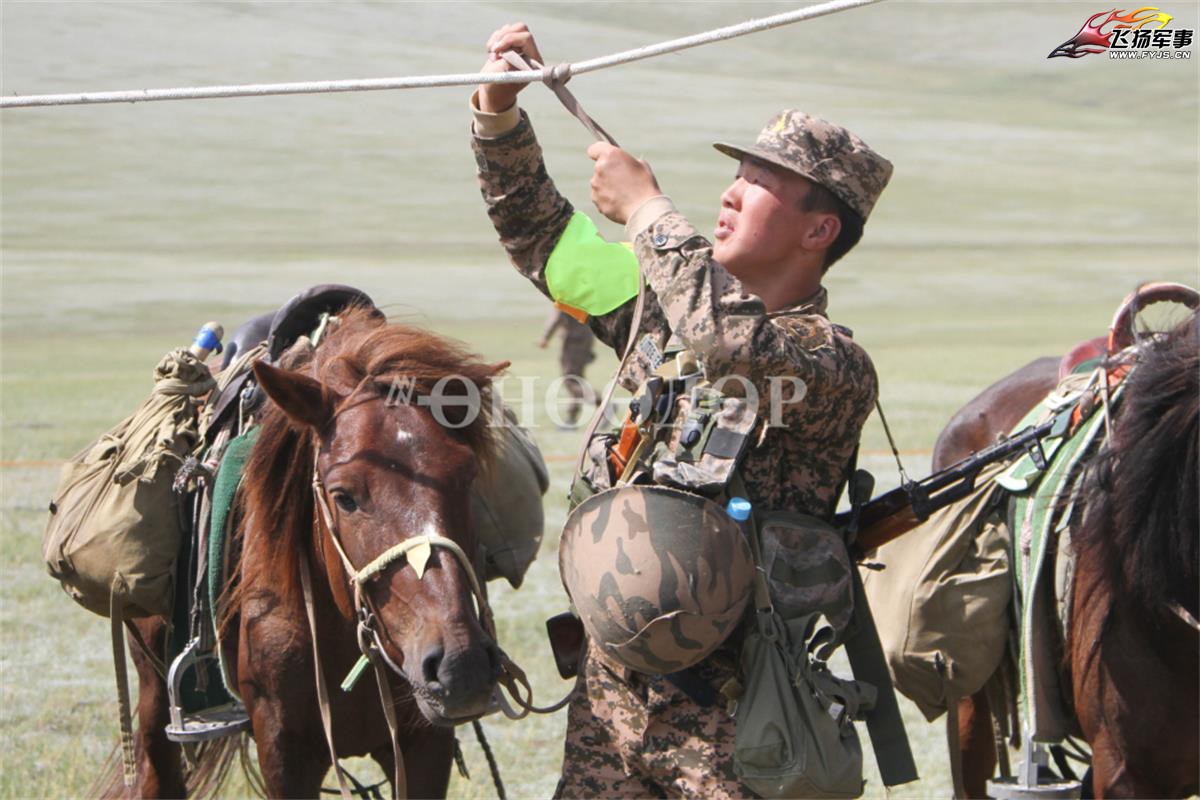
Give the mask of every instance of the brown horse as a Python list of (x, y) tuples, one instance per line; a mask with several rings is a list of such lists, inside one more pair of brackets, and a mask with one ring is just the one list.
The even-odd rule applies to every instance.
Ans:
[[(1071, 538), (1076, 554), (1069, 641), (1063, 643), (1064, 667), (1071, 680), (1071, 704), (1082, 736), (1092, 748), (1090, 779), (1084, 791), (1094, 797), (1184, 797), (1200, 789), (1200, 631), (1196, 630), (1198, 570), (1198, 440), (1200, 436), (1200, 343), (1197, 316), (1143, 348), (1113, 419), (1113, 434), (1088, 466), (1081, 512), (1072, 521)], [(1054, 362), (1043, 358), (989, 388), (958, 414), (939, 441), (934, 465), (951, 463), (1011, 428), (1058, 380)], [(996, 762), (985, 692), (960, 702), (960, 731), (966, 791), (981, 798)]]
[[(302, 567), (309, 567), (320, 662), (329, 687), (333, 735), (338, 758), (369, 754), (392, 776), (393, 750), (380, 699), (369, 671), (349, 693), (336, 687), (360, 656), (353, 585), (346, 561), (359, 569), (407, 538), (423, 534), (446, 537), (474, 555), (469, 496), (472, 480), (487, 466), (492, 449), (486, 398), (497, 366), (484, 364), (449, 342), (424, 331), (386, 323), (364, 310), (345, 312), (319, 348), (292, 361), (290, 371), (256, 364), (256, 377), (271, 401), (262, 415), (260, 435), (246, 468), (235, 540), (243, 551), (220, 633), (231, 681), (248, 710), (265, 788), (271, 797), (317, 797), (331, 760), (319, 710), (313, 644), (301, 580)], [(374, 613), (382, 655), (402, 672), (386, 672), (395, 703), (408, 794), (418, 797), (445, 796), (455, 745), (452, 725), (479, 717), (488, 709), (500, 668), (498, 648), (481, 625), (466, 569), (447, 549), (434, 548), (421, 577), (399, 557), (362, 585), (363, 606)], [(179, 796), (220, 779), (234, 750), (229, 746), (201, 749), (200, 768), (185, 775), (179, 747), (166, 739), (166, 685), (136, 646), (133, 651), (140, 678), (137, 795)], [(165, 626), (161, 619), (137, 623), (151, 647), (162, 653)], [(411, 402), (396, 404), (387, 399), (397, 381), (412, 388)], [(323, 500), (330, 524), (318, 510)]]

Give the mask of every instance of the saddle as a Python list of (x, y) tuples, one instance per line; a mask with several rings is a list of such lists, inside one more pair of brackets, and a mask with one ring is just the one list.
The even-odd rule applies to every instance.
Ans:
[(1058, 371), (1058, 378), (1060, 383), (1086, 362), (1101, 358), (1107, 354), (1107, 337), (1096, 337), (1079, 343), (1064, 354), (1059, 364)]
[(202, 422), (203, 456), (191, 459), (183, 481), (190, 488), (191, 532), (184, 540), (176, 583), (176, 594), (167, 658), (171, 665), (167, 677), (170, 717), (166, 736), (175, 741), (191, 743), (236, 733), (247, 728), (250, 722), (228, 683), (225, 670), (221, 668), (219, 644), (216, 634), (217, 600), (237, 555), (228, 552), (226, 533), (242, 470), (254, 441), (253, 419), (263, 400), (250, 366), (261, 358), (274, 363), (303, 336), (313, 334), (327, 318), (352, 305), (376, 308), (367, 293), (339, 284), (322, 284), (300, 292), (276, 311), (253, 318), (236, 329), (226, 349), (216, 388), (208, 400)]
[[(216, 630), (221, 611), (221, 598), (240, 555), (227, 545), (235, 501), (244, 468), (257, 437), (256, 415), (264, 400), (251, 366), (260, 359), (286, 366), (292, 348), (305, 340), (317, 348), (329, 321), (350, 306), (366, 307), (382, 319), (383, 315), (364, 292), (344, 285), (325, 284), (301, 292), (274, 313), (253, 318), (233, 333), (228, 364), (217, 377), (217, 387), (207, 403), (201, 431), (205, 445), (202, 456), (194, 459), (187, 477), (191, 488), (192, 530), (180, 561), (173, 629), (168, 656), (172, 663), (168, 676), (170, 719), (166, 735), (175, 741), (193, 742), (235, 733), (249, 725), (244, 711), (232, 690), (223, 664)], [(542, 498), (549, 486), (549, 475), (539, 448), (508, 408), (503, 408), (503, 424), (497, 428), (496, 464), (473, 486), (470, 499), (478, 544), (478, 567), (485, 580), (503, 578), (517, 589), (540, 547), (544, 524)]]
[(262, 394), (247, 386), (254, 383), (249, 365), (254, 360), (246, 356), (256, 348), (262, 348), (259, 357), (264, 357), (273, 365), (302, 336), (312, 333), (320, 324), (323, 316), (330, 316), (345, 308), (356, 305), (369, 307), (382, 317), (367, 294), (355, 288), (338, 284), (321, 284), (300, 292), (275, 312), (258, 316), (241, 325), (233, 334), (222, 363), (222, 375), (240, 359), (243, 366), (232, 379), (219, 382), (219, 393), (209, 400), (210, 411), (205, 433), (206, 441), (211, 445), (220, 432), (228, 429), (235, 402), (240, 399), (244, 411), (249, 413), (261, 403)]

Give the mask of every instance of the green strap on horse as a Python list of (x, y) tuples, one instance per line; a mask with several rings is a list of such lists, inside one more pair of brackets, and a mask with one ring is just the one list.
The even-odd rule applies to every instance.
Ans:
[(254, 426), (245, 433), (231, 440), (225, 448), (213, 488), (212, 501), (212, 512), (208, 543), (208, 592), (215, 631), (220, 613), (219, 599), (224, 578), (225, 549), (231, 512), (245, 467), (260, 431), (259, 426)]

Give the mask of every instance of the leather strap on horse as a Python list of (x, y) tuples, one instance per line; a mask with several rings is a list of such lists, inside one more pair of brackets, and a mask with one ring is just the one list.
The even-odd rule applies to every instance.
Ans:
[(112, 644), (118, 699), (119, 719), (122, 757), (123, 779), (125, 786), (132, 787), (136, 784), (137, 770), (133, 739), (126, 658), (124, 642), (124, 608), (117, 598), (127, 594), (124, 577), (118, 572), (114, 578), (110, 599), (110, 616)]
[(399, 743), (398, 726), (395, 713), (395, 705), (386, 669), (381, 662), (380, 656), (382, 652), (375, 644), (363, 640), (363, 626), (359, 626), (359, 646), (370, 660), (374, 670), (386, 722), (388, 726), (394, 757), (393, 796), (399, 798), (407, 798), (406, 771), (401, 748)]
[[(951, 773), (953, 796), (957, 800), (967, 800), (969, 796), (966, 790), (965, 786), (959, 724), (959, 706), (960, 698), (948, 697), (946, 704), (946, 734)], [(946, 661), (941, 652), (936, 652), (934, 659), (935, 667), (944, 684), (946, 680), (947, 666)]]
[(302, 589), (312, 642), (314, 669), (320, 715), (333, 767), (336, 773), (343, 800), (351, 800), (351, 794), (339, 762), (333, 736), (331, 712), (327, 688), (320, 657), (314, 604), (313, 600), (311, 572), (307, 556), (303, 554), (299, 560)]
[(950, 699), (947, 703), (946, 726), (946, 733), (951, 772), (952, 794), (956, 800), (967, 800), (969, 796), (965, 788), (959, 726), (959, 712), (957, 699)]

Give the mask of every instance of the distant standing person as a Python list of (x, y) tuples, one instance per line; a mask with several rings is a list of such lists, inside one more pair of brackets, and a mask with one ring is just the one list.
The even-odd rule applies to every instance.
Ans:
[(566, 312), (554, 307), (546, 321), (546, 326), (538, 343), (539, 348), (545, 349), (556, 333), (562, 332), (562, 348), (560, 354), (561, 375), (566, 389), (571, 398), (564, 419), (566, 426), (572, 427), (577, 423), (585, 402), (594, 402), (594, 392), (584, 377), (586, 367), (595, 357), (593, 349), (594, 335), (588, 326), (579, 322)]

